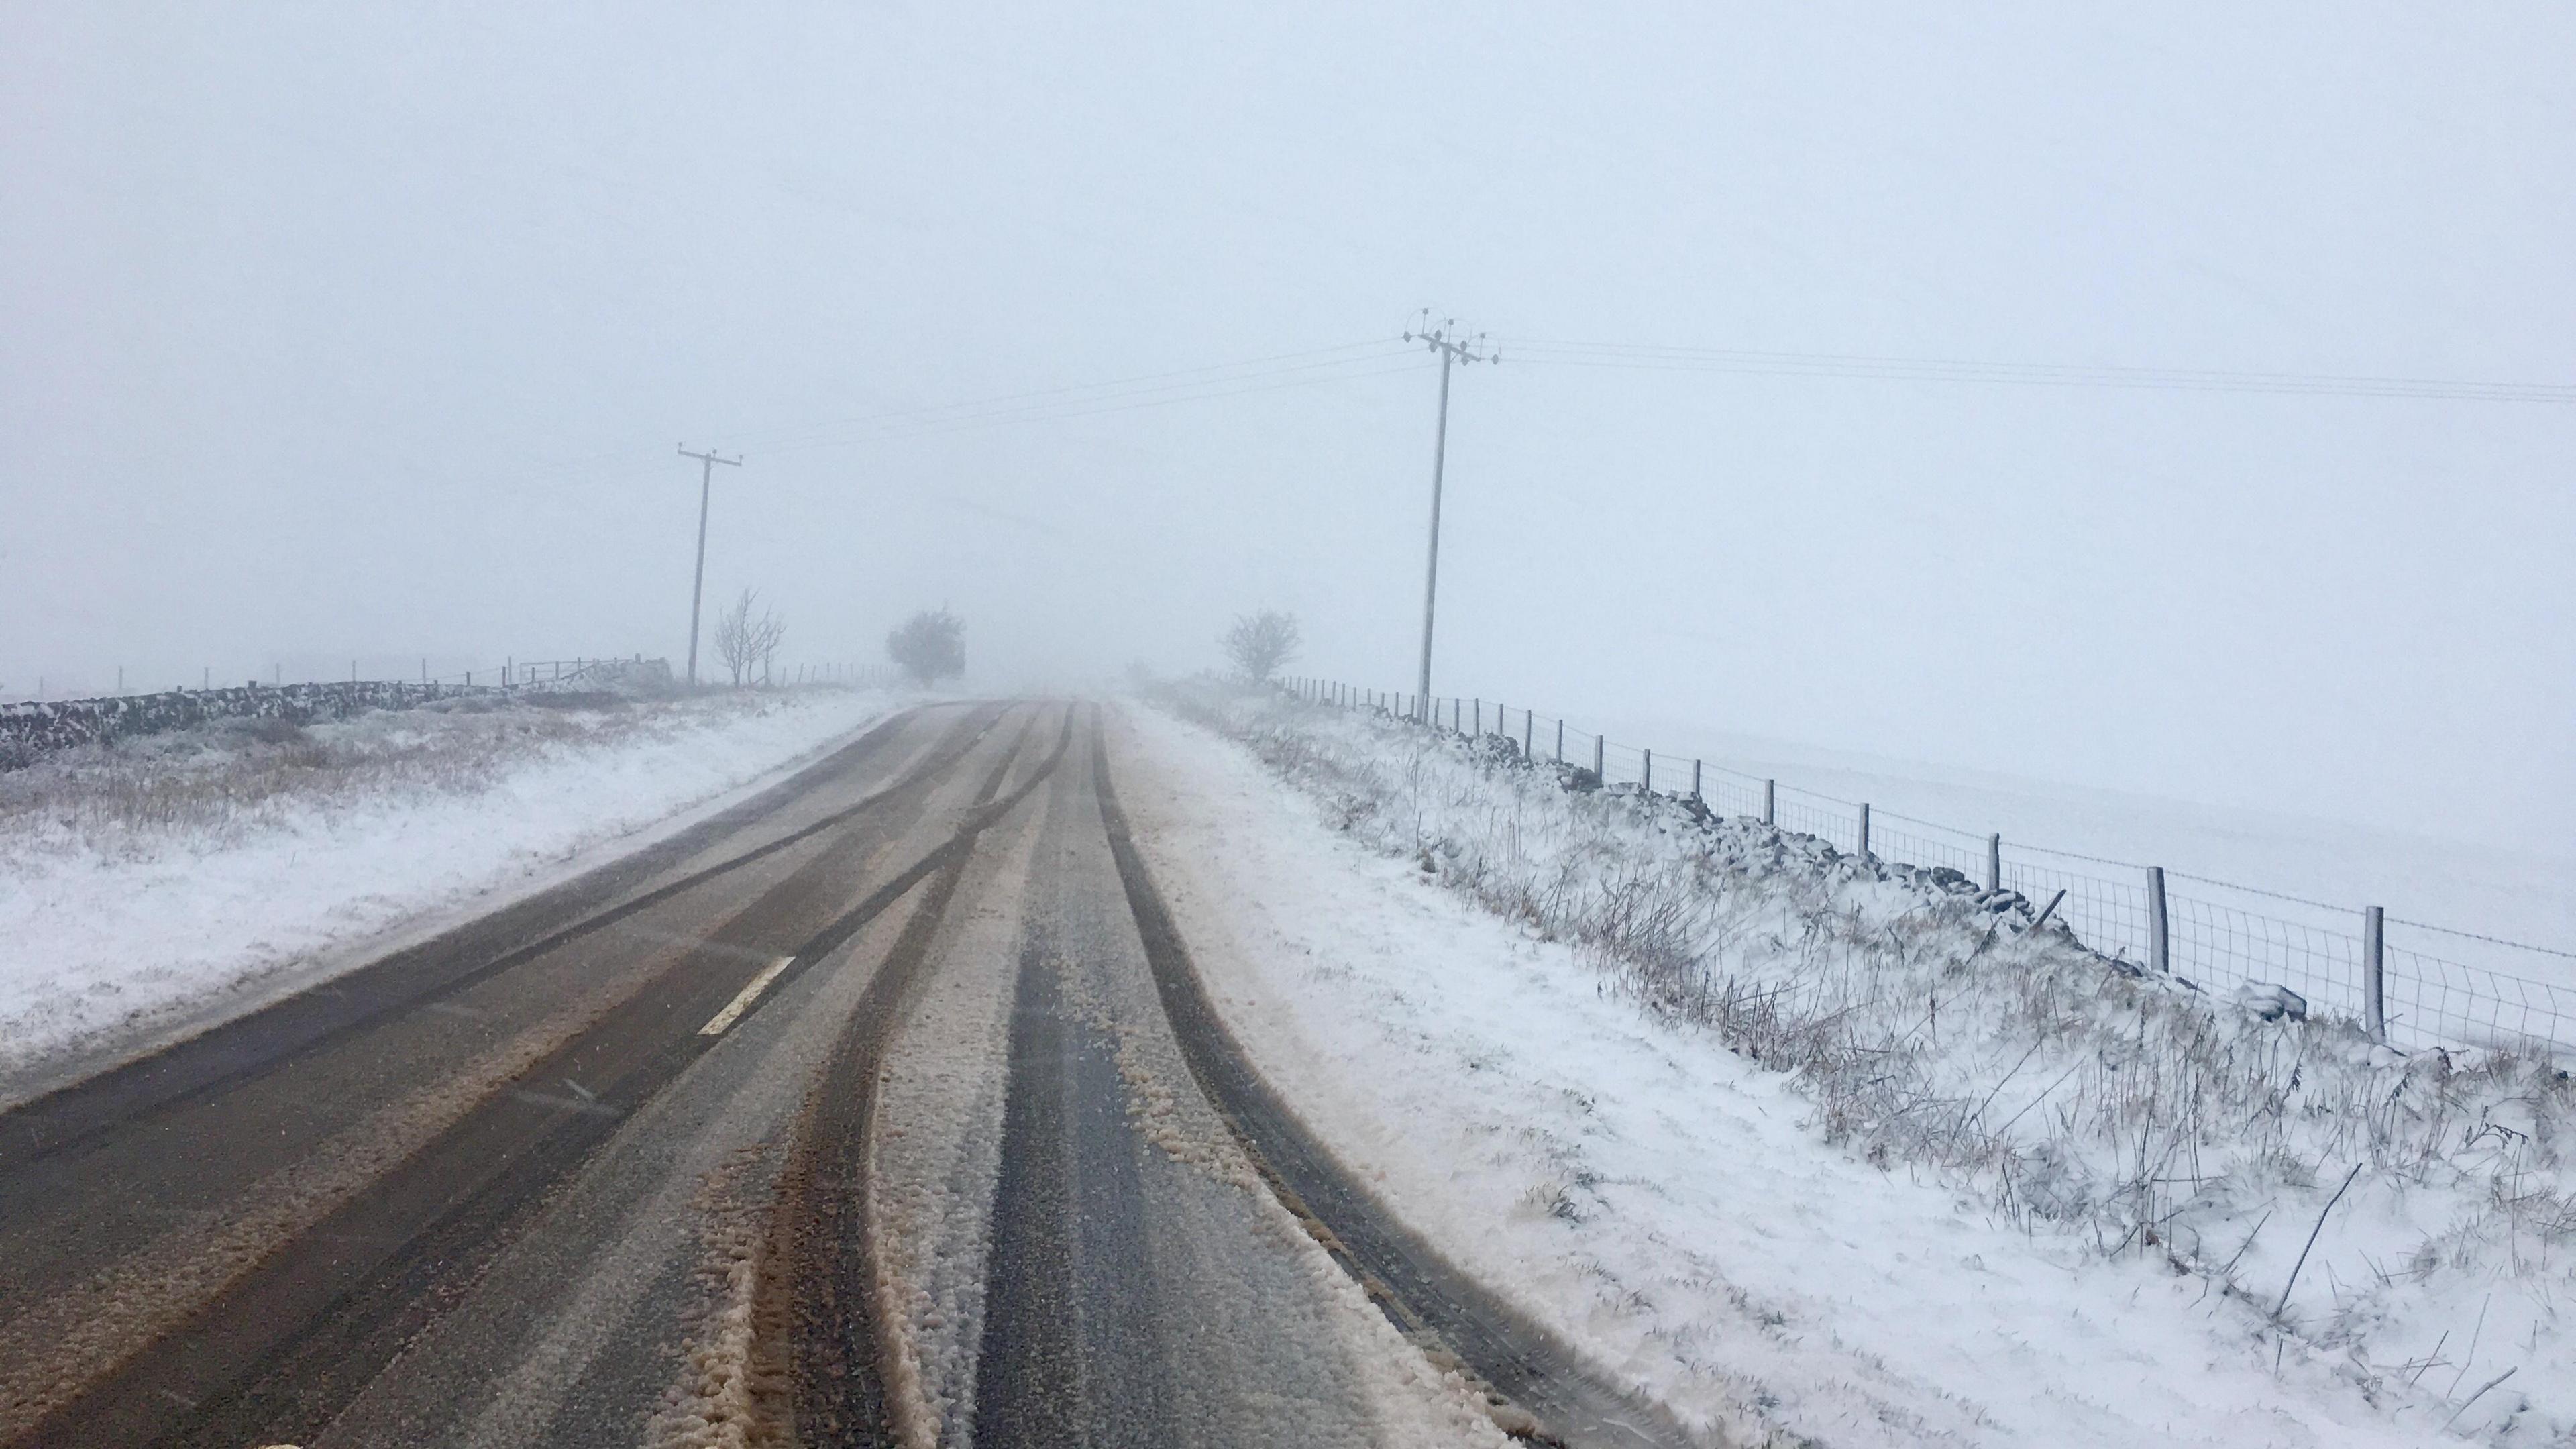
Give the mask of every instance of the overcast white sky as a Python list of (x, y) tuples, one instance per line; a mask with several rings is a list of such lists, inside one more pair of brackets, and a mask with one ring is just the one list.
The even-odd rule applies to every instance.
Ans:
[[(1325, 384), (886, 439), (835, 420), (1387, 338), (1424, 302), (1502, 337), (2097, 365), (2576, 384), (2576, 6), (1342, 7), (19, 4), (0, 20), (0, 696), (139, 682), (580, 653), (683, 654), (698, 479), (672, 443), (738, 445), (749, 464), (718, 477), (708, 589), (766, 589), (800, 659), (869, 659), (904, 610), (955, 604), (986, 685), (1208, 663), (1225, 616), (1267, 603), (1303, 617), (1314, 669), (1394, 686), (1411, 679), (1436, 373), (1346, 361)], [(1507, 357), (1456, 379), (1438, 687), (1628, 719), (1666, 719), (2033, 776), (2489, 834), (2576, 855), (2576, 405), (1792, 378), (1551, 366)]]

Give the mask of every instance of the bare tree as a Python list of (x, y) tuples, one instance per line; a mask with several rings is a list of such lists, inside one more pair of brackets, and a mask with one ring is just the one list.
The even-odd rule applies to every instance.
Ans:
[(1266, 682), (1278, 669), (1296, 656), (1300, 646), (1300, 629), (1294, 616), (1268, 609), (1238, 617), (1220, 640), (1229, 660), (1252, 682)]
[(942, 678), (961, 675), (964, 669), (963, 620), (945, 608), (917, 613), (888, 635), (887, 646), (889, 657), (919, 685), (928, 685)]
[(771, 660), (783, 638), (784, 625), (772, 609), (762, 608), (755, 617), (756, 590), (745, 589), (735, 602), (716, 620), (715, 645), (719, 658), (729, 671), (734, 687), (740, 687), (755, 670), (766, 678)]
[(773, 681), (773, 660), (784, 635), (784, 624), (773, 611), (765, 608), (755, 634), (753, 642), (757, 655), (762, 682), (766, 686)]

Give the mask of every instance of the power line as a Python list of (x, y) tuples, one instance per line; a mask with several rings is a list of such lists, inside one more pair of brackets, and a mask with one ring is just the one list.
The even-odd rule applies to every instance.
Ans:
[[(1285, 375), (1307, 371), (1295, 367), (1187, 385), (1108, 393), (1094, 397), (1070, 398), (1053, 403), (946, 416), (926, 416), (865, 432), (767, 449), (768, 454), (777, 455), (906, 439), (1022, 423), (1043, 423), (1184, 403), (1230, 398), (1291, 388), (1316, 386), (1424, 370), (1425, 363), (1409, 360), (1400, 366), (1348, 369), (1309, 376)], [(1355, 360), (1351, 363), (1380, 362), (1407, 354), (1400, 350)]]
[[(1129, 388), (1145, 392), (1212, 384), (1309, 368), (1326, 368), (1374, 358), (1339, 356), (1374, 349), (1379, 357), (1401, 350), (1382, 338), (1322, 348), (1306, 349), (1193, 367), (951, 402), (892, 409), (825, 422), (793, 425), (764, 434), (727, 435), (726, 441), (737, 446), (756, 442), (769, 452), (780, 442), (802, 442), (846, 428), (926, 418), (935, 415), (1008, 405), (1043, 406), (1046, 399), (1083, 400), (1075, 396)], [(1297, 363), (1297, 367), (1271, 368), (1276, 363)]]
[[(1128, 397), (1149, 398), (1135, 406), (1217, 399), (1296, 386), (1369, 378), (1417, 368), (1336, 371), (1409, 354), (1409, 349), (1384, 338), (1323, 348), (1303, 349), (1195, 367), (856, 416), (835, 422), (784, 426), (768, 433), (724, 434), (727, 446), (765, 439), (786, 439), (791, 446), (763, 448), (764, 452), (785, 453), (900, 439), (1016, 421), (1041, 422), (1126, 410), (1087, 404)], [(639, 449), (528, 463), (519, 475), (530, 482), (604, 477), (658, 455)], [(871, 421), (882, 425), (841, 438), (828, 435), (832, 427), (863, 427)], [(1283, 368), (1264, 365), (1299, 359), (1324, 359)], [(1281, 376), (1290, 381), (1242, 388), (1230, 384), (1259, 383)], [(1302, 379), (1290, 375), (1318, 369), (1326, 374)], [(1150, 397), (1157, 392), (1177, 394), (1162, 400)]]
[(1507, 338), (1517, 357), (1544, 364), (1668, 371), (1700, 371), (1744, 375), (2129, 389), (2186, 392), (2220, 392), (2576, 404), (2576, 385), (2423, 378), (2000, 362), (1952, 359)]

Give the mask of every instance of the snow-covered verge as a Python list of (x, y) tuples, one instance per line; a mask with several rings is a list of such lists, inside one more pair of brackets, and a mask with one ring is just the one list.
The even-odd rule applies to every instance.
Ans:
[(1185, 932), (1247, 1049), (1406, 1220), (1641, 1388), (1743, 1440), (1779, 1434), (1829, 1443), (2425, 1443), (2456, 1434), (2516, 1445), (2576, 1439), (2576, 1364), (2556, 1300), (2576, 1285), (2576, 1177), (2566, 1151), (2576, 1091), (2552, 1063), (2502, 1054), (2397, 1056), (2332, 1023), (2279, 1019), (2114, 965), (1962, 880), (1843, 857), (1818, 841), (1521, 764), (1509, 747), (1212, 687), (1186, 687), (1157, 701), (1203, 729), (1134, 710), (1138, 819)]
[(553, 704), (472, 699), (307, 726), (251, 719), (62, 752), (0, 777), (0, 1102), (22, 1094), (70, 1059), (171, 1024), (255, 1006), (280, 980), (304, 977), (315, 956), (546, 881), (570, 861), (801, 759), (889, 712), (898, 702), (883, 693), (820, 689), (626, 702), (603, 697)]

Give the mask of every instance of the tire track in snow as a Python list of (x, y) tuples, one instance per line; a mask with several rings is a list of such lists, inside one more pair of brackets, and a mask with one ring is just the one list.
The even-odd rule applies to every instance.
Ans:
[(1222, 1023), (1133, 841), (1128, 821), (1118, 805), (1104, 747), (1094, 751), (1092, 763), (1110, 845), (1164, 1008), (1200, 1089), (1223, 1114), (1244, 1150), (1280, 1201), (1363, 1288), (1391, 1322), (1435, 1359), (1467, 1369), (1484, 1381), (1495, 1423), (1514, 1437), (1576, 1449), (1663, 1449), (1693, 1442), (1671, 1415), (1616, 1392), (1551, 1334), (1514, 1311), (1407, 1230), (1351, 1175), (1263, 1080)]

